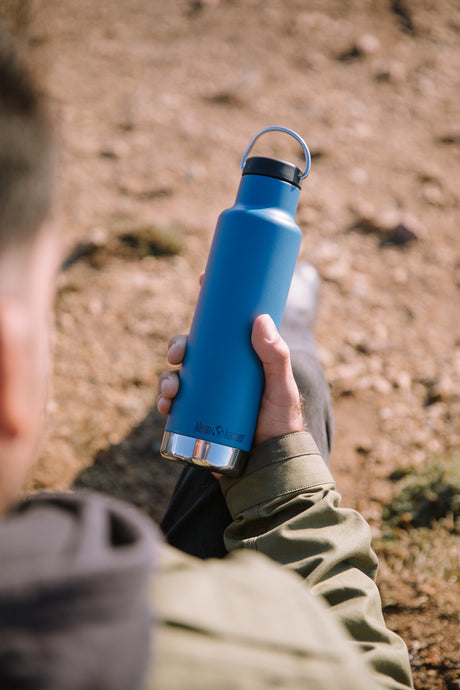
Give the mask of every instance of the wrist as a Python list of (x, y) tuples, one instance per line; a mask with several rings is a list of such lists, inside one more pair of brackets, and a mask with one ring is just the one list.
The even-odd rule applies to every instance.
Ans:
[(230, 511), (233, 517), (242, 510), (278, 496), (288, 493), (301, 491), (321, 485), (334, 485), (334, 480), (320, 454), (311, 434), (306, 431), (290, 433), (261, 443), (251, 451), (246, 470), (240, 478), (231, 478), (224, 476), (220, 479), (220, 484)]

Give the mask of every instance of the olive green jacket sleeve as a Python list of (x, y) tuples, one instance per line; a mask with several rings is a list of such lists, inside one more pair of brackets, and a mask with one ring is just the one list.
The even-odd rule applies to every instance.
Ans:
[(297, 576), (262, 555), (239, 550), (222, 559), (199, 560), (165, 545), (157, 574), (152, 580), (152, 596), (155, 624), (153, 632), (151, 661), (146, 680), (146, 690), (271, 690), (275, 688), (287, 690), (382, 690), (385, 686), (380, 683), (365, 662), (363, 656), (351, 647), (346, 635), (320, 598), (313, 595)]
[(378, 690), (412, 688), (407, 651), (402, 641), (386, 629), (382, 616), (380, 598), (374, 582), (376, 559), (370, 548), (369, 527), (356, 512), (341, 509), (332, 478), (309, 435), (303, 433), (283, 437), (258, 448), (252, 453), (247, 473), (237, 481), (221, 480), (233, 521), (224, 535), (230, 552), (225, 559), (198, 560), (166, 545), (161, 549), (151, 593), (155, 617), (151, 661), (146, 680), (146, 690), (260, 690), (277, 687), (289, 690)]
[(329, 610), (351, 638), (350, 647), (357, 647), (373, 671), (375, 679), (384, 687), (397, 689), (413, 687), (407, 649), (402, 640), (386, 628), (383, 618), (381, 600), (376, 584), (377, 559), (371, 548), (370, 528), (358, 512), (340, 507), (341, 496), (336, 491), (334, 480), (320, 455), (310, 434), (304, 432), (284, 436), (257, 447), (252, 453), (248, 470), (242, 478), (236, 480), (222, 479), (221, 483), (233, 521), (225, 532), (225, 545), (230, 552), (239, 549), (253, 550), (265, 554), (300, 575), (309, 590), (327, 602)]

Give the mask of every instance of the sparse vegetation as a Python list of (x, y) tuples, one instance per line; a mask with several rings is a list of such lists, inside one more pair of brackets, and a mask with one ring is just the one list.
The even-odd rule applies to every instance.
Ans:
[(392, 526), (407, 528), (411, 526), (428, 528), (432, 527), (433, 522), (441, 522), (449, 530), (460, 534), (460, 453), (447, 460), (444, 456), (435, 457), (418, 468), (411, 469), (399, 482), (391, 502), (383, 507), (383, 518), (385, 522)]

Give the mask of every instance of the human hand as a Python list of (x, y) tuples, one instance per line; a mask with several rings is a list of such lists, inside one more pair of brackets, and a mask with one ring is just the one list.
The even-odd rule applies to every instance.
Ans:
[[(157, 399), (157, 409), (161, 414), (168, 415), (171, 409), (172, 403), (178, 392), (180, 383), (178, 370), (170, 370), (162, 373), (159, 378), (159, 385), (160, 393)], [(180, 365), (183, 361), (186, 349), (187, 339), (187, 335), (176, 335), (169, 341), (168, 348), (167, 360), (170, 365), (175, 366)]]
[(266, 314), (256, 318), (253, 327), (251, 340), (253, 348), (261, 361), (263, 366), (265, 383), (253, 443), (256, 445), (288, 433), (303, 431), (304, 425), (301, 400), (298, 388), (292, 371), (289, 347), (280, 335), (270, 315)]
[[(254, 439), (254, 446), (281, 435), (303, 430), (303, 417), (299, 392), (292, 371), (288, 346), (279, 334), (274, 323), (269, 315), (260, 315), (254, 322), (252, 333), (252, 344), (263, 365), (265, 382)], [(179, 377), (177, 371), (167, 371), (162, 373), (159, 379), (160, 394), (157, 400), (157, 408), (161, 414), (169, 414), (173, 401), (179, 390)], [(187, 336), (179, 335), (172, 338), (168, 347), (168, 363), (173, 366), (180, 365), (185, 356)]]

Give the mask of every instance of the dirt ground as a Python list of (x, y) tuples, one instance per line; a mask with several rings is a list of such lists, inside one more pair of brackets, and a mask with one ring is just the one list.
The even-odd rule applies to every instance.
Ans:
[[(63, 262), (57, 299), (54, 380), (48, 410), (48, 430), (31, 488), (68, 487), (74, 481), (125, 497), (159, 518), (179, 468), (157, 457), (163, 422), (154, 411), (158, 374), (164, 369), (168, 338), (188, 328), (217, 214), (232, 204), (239, 181), (239, 161), (252, 135), (271, 123), (292, 127), (305, 138), (313, 154), (312, 172), (303, 187), (297, 219), (303, 231), (302, 258), (315, 264), (322, 278), (320, 316), (316, 331), (321, 360), (332, 388), (337, 435), (331, 464), (345, 505), (358, 508), (371, 523), (381, 561), (380, 582), (386, 619), (408, 644), (417, 688), (460, 689), (459, 638), (459, 540), (449, 515), (427, 531), (398, 529), (388, 543), (381, 507), (393, 497), (396, 476), (415, 471), (436, 457), (451, 458), (460, 447), (459, 205), (460, 201), (460, 6), (457, 0), (183, 0), (168, 3), (157, 0), (46, 0), (31, 3), (28, 29), (33, 58), (46, 83), (59, 126), (62, 152), (59, 196)], [(261, 141), (256, 151), (302, 162), (295, 142), (276, 134)]]

